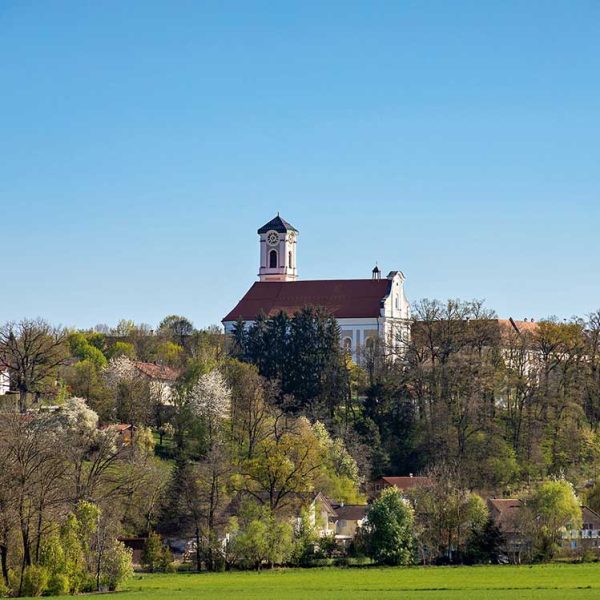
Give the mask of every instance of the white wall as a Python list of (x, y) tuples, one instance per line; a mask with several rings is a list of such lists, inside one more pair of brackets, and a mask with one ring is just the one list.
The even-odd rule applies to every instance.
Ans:
[(10, 387), (10, 381), (8, 371), (0, 371), (0, 395), (6, 394), (9, 391)]

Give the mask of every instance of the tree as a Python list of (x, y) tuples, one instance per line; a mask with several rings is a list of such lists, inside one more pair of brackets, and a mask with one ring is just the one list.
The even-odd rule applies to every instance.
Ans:
[(252, 458), (242, 461), (241, 468), (244, 489), (259, 502), (267, 505), (272, 512), (288, 507), (295, 493), (311, 491), (323, 467), (323, 457), (316, 437), (308, 420), (304, 418), (291, 418), (280, 412), (270, 419), (270, 434), (259, 442)]
[(415, 511), (416, 535), (417, 545), (424, 563), (435, 561), (446, 562), (459, 562), (468, 544), (473, 531), (483, 527), (488, 517), (488, 511), (483, 499), (462, 486), (459, 475), (453, 467), (442, 464), (428, 471), (429, 481), (410, 490), (409, 497)]
[(9, 369), (15, 385), (19, 393), (19, 408), (22, 413), (26, 411), (28, 395), (39, 395), (46, 389), (45, 387), (56, 375), (58, 368), (64, 364), (67, 358), (65, 331), (59, 327), (54, 327), (40, 319), (35, 320), (24, 320), (18, 323), (10, 322), (0, 328), (0, 366)]
[(254, 567), (259, 572), (264, 564), (271, 566), (278, 564), (283, 564), (290, 560), (293, 550), (293, 532), (292, 527), (288, 522), (277, 519), (275, 514), (266, 506), (247, 505), (240, 513), (240, 521), (235, 518), (230, 526), (230, 536), (234, 554), (242, 565)]
[(144, 545), (142, 556), (142, 564), (147, 571), (151, 573), (160, 571), (164, 561), (164, 556), (163, 543), (160, 536), (156, 532), (150, 531)]
[(227, 382), (231, 390), (231, 429), (233, 440), (237, 450), (237, 454), (242, 458), (252, 458), (258, 443), (268, 436), (268, 425), (271, 412), (270, 406), (279, 393), (277, 386), (259, 375), (256, 366), (232, 359), (225, 364), (224, 371)]
[(196, 568), (200, 572), (203, 558), (205, 556), (207, 568), (212, 571), (216, 565), (216, 556), (220, 547), (218, 532), (225, 523), (223, 512), (228, 498), (227, 491), (227, 479), (231, 471), (231, 465), (224, 447), (220, 444), (215, 444), (200, 462), (180, 466), (174, 473), (172, 489), (177, 497), (172, 516), (193, 535), (195, 542), (196, 558)]
[(185, 347), (186, 341), (194, 332), (194, 327), (191, 321), (185, 317), (177, 315), (169, 315), (163, 319), (159, 325), (158, 331), (169, 336), (180, 346)]
[(408, 502), (402, 498), (399, 491), (394, 486), (384, 490), (379, 498), (372, 503), (367, 514), (367, 541), (368, 554), (379, 563), (390, 565), (407, 565), (413, 563), (414, 531), (414, 517), (413, 510)]
[(478, 563), (485, 564), (495, 564), (499, 562), (505, 540), (503, 533), (495, 523), (492, 518), (488, 518), (483, 527), (476, 525), (471, 532), (464, 556), (465, 563), (470, 564), (474, 564)]
[(188, 393), (187, 401), (192, 415), (199, 417), (203, 420), (207, 428), (207, 447), (210, 448), (213, 444), (221, 423), (230, 416), (231, 404), (231, 392), (220, 372), (216, 370), (201, 376)]
[(563, 531), (570, 529), (576, 530), (581, 529), (582, 518), (581, 507), (572, 485), (565, 480), (557, 479), (543, 482), (523, 501), (522, 520), (522, 525), (532, 538), (533, 543), (534, 557), (540, 560), (552, 559), (559, 547)]

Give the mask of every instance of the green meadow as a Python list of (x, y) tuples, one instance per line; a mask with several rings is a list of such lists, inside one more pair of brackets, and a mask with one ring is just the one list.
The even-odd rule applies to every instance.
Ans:
[(202, 598), (214, 598), (220, 600), (289, 600), (309, 598), (328, 600), (339, 600), (397, 598), (421, 600), (462, 599), (502, 600), (515, 599), (559, 599), (563, 600), (600, 598), (600, 564), (552, 564), (531, 566), (436, 567), (428, 568), (300, 569), (209, 574), (138, 575), (130, 580), (124, 591), (116, 594), (116, 600), (184, 600)]

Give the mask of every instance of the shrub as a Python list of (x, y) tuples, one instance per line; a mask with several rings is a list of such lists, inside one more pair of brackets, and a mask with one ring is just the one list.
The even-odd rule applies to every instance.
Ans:
[(21, 591), (21, 596), (39, 597), (47, 590), (48, 585), (49, 576), (46, 568), (38, 565), (31, 565), (24, 570)]
[(142, 564), (144, 568), (150, 572), (160, 571), (164, 561), (164, 554), (162, 541), (159, 535), (151, 531), (145, 543), (142, 558)]
[(108, 587), (109, 591), (115, 591), (128, 579), (133, 575), (132, 557), (132, 553), (131, 549), (126, 548), (122, 542), (115, 542), (114, 545), (107, 554), (104, 565), (103, 576), (103, 583)]
[(68, 576), (63, 573), (53, 573), (49, 578), (46, 593), (50, 596), (57, 596), (68, 595), (70, 588), (70, 584)]

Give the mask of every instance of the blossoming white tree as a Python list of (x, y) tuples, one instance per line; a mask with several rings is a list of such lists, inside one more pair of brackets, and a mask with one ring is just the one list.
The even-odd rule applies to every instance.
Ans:
[(231, 409), (231, 392), (219, 370), (214, 370), (209, 373), (200, 377), (190, 392), (188, 397), (189, 405), (195, 415), (203, 417), (215, 423), (223, 420), (229, 417)]
[(206, 422), (208, 437), (208, 447), (212, 448), (215, 441), (215, 436), (221, 423), (230, 416), (231, 408), (231, 391), (220, 372), (218, 370), (214, 370), (209, 373), (204, 375), (199, 378), (190, 391), (187, 399), (189, 408), (194, 416), (202, 418)]

